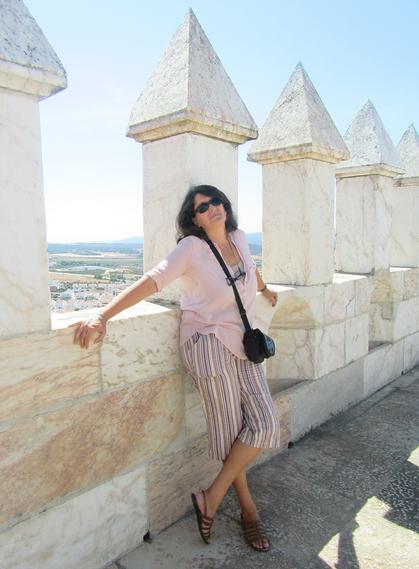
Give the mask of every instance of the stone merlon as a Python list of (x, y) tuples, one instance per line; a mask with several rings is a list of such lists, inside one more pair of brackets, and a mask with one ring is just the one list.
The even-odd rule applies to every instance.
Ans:
[(181, 25), (175, 34), (158, 65), (135, 104), (131, 114), (127, 135), (141, 142), (149, 141), (187, 132), (197, 133), (230, 142), (241, 143), (257, 137), (257, 126), (227, 74), (192, 10), (190, 9)]
[(42, 99), (66, 88), (67, 84), (66, 72), (59, 59), (47, 40), (42, 31), (21, 0), (0, 0), (0, 11), (2, 23), (0, 29), (0, 87), (30, 94)]
[(309, 77), (300, 61), (295, 69), (268, 117), (260, 132), (259, 138), (252, 145), (248, 156), (249, 160), (262, 163), (277, 162), (302, 158), (312, 158), (332, 163), (336, 163), (349, 157), (349, 153), (342, 138)]
[(404, 173), (404, 169), (396, 150), (372, 102), (367, 100), (355, 117), (345, 134), (344, 139), (351, 153), (351, 158), (337, 166), (337, 175), (341, 177), (362, 175), (379, 174), (393, 176)]
[(406, 170), (405, 177), (419, 177), (419, 137), (413, 123), (406, 130), (397, 146), (397, 151)]

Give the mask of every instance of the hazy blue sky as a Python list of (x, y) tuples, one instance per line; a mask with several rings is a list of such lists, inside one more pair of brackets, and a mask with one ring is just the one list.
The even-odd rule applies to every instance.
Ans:
[[(125, 137), (129, 115), (135, 101), (190, 6), (194, 11), (205, 32), (257, 124), (261, 127), (298, 61), (302, 62), (342, 135), (361, 106), (370, 97), (395, 144), (411, 122), (419, 129), (419, 4), (416, 0), (382, 1), (263, 0), (197, 1), (168, 0), (138, 1), (76, 0), (25, 0), (26, 4), (60, 58), (68, 74), (68, 89), (41, 103), (42, 137), (48, 235), (48, 241), (111, 240), (142, 234), (141, 145)], [(240, 146), (239, 171), (239, 223), (245, 231), (256, 231), (261, 229), (261, 166), (246, 161), (247, 144)]]

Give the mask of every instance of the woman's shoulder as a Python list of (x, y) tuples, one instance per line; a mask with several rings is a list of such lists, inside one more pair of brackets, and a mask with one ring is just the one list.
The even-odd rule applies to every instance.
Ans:
[(238, 228), (229, 233), (233, 238), (234, 239), (238, 241), (243, 241), (247, 242), (247, 240), (246, 233), (242, 230)]
[(178, 248), (187, 249), (191, 251), (195, 249), (196, 250), (202, 240), (198, 237), (193, 235), (189, 235), (184, 237), (178, 242), (177, 246)]

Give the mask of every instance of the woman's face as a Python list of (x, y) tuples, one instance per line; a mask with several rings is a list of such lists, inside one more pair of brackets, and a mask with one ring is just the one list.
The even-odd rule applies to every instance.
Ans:
[[(194, 222), (198, 227), (202, 227), (206, 231), (210, 228), (225, 224), (227, 216), (223, 202), (219, 205), (210, 204), (209, 208), (203, 213), (196, 212), (194, 219), (193, 217)], [(209, 202), (214, 198), (199, 193), (194, 196), (194, 212), (202, 203)]]

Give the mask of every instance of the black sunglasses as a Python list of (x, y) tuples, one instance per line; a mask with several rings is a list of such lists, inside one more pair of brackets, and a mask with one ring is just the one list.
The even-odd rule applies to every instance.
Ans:
[(206, 212), (209, 208), (210, 205), (217, 206), (223, 203), (221, 199), (218, 197), (213, 197), (212, 199), (207, 202), (204, 202), (199, 205), (193, 213), (192, 217), (193, 217), (198, 213), (202, 214)]

